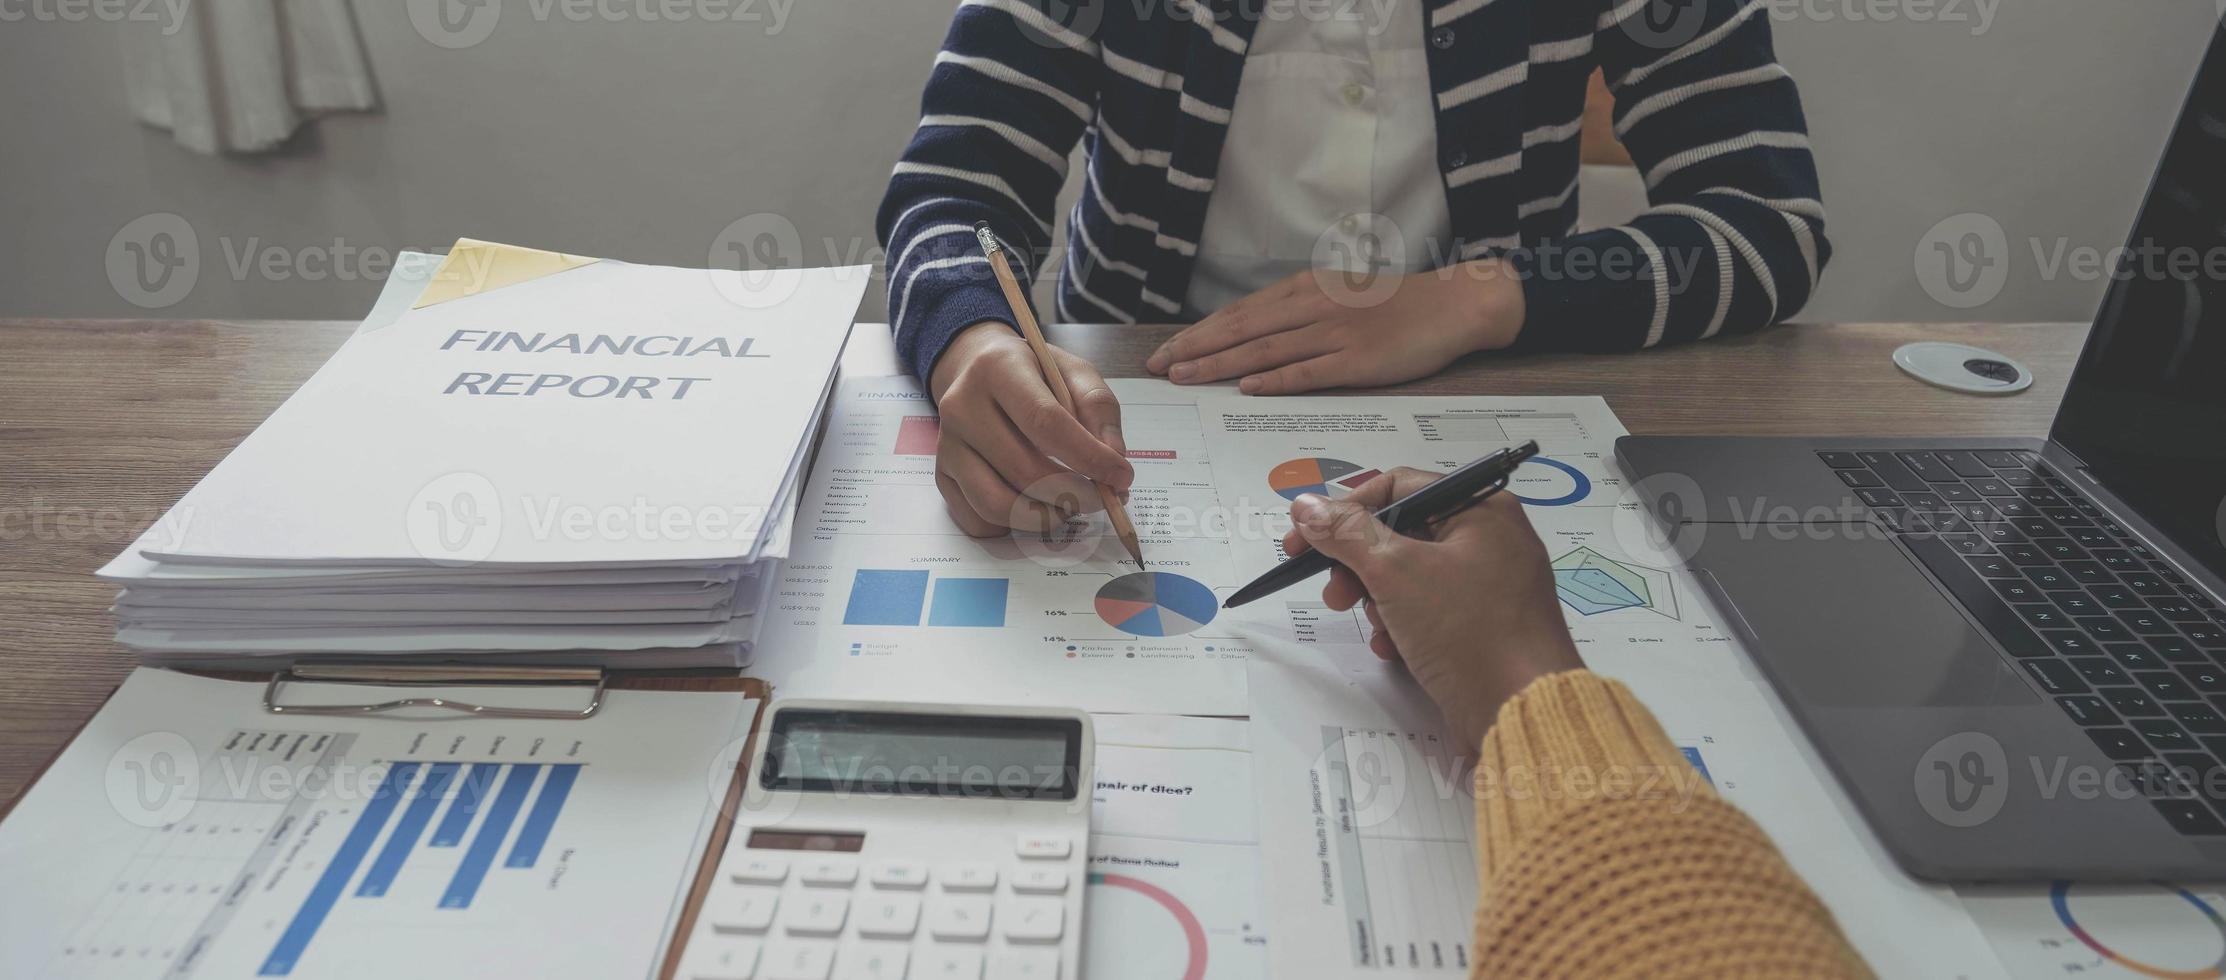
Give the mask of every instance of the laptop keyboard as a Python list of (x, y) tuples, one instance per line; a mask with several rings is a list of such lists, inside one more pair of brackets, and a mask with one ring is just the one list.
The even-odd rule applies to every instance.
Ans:
[(1819, 457), (2015, 659), (2018, 669), (2072, 718), (2181, 834), (2226, 837), (2226, 613), (2071, 484), (2027, 451), (1884, 451), (1822, 452)]

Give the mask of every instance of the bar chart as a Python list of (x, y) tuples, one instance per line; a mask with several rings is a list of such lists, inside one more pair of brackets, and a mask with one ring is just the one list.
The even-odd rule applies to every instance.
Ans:
[(849, 626), (920, 626), (943, 627), (995, 628), (1004, 626), (1011, 583), (1008, 578), (952, 576), (937, 576), (925, 569), (857, 569), (854, 575), (842, 622)]
[[(469, 910), (492, 874), (535, 868), (583, 767), (581, 764), (392, 762), (367, 799), (354, 809), (352, 822), (258, 970), (258, 976), (292, 976), (320, 931), (335, 914), (346, 914), (351, 903), (414, 902), (444, 910)], [(398, 880), (419, 883), (413, 889), (397, 889)]]

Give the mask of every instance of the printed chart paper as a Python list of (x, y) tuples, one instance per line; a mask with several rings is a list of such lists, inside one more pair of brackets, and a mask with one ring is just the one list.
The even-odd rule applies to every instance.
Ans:
[(1260, 916), (1259, 861), (1247, 723), (1242, 720), (1148, 715), (1097, 715), (1097, 761), (1083, 975), (1094, 980), (1265, 980), (1268, 937)]
[(1130, 503), (1151, 564), (1140, 571), (1106, 530), (1102, 514), (1061, 534), (972, 539), (952, 527), (934, 480), (935, 414), (914, 381), (896, 378), (846, 381), (840, 387), (792, 554), (770, 604), (755, 669), (789, 696), (957, 702), (1063, 704), (1094, 711), (1243, 715), (1247, 640), (1219, 603), (1245, 580), (1232, 561), (1225, 528), (1195, 518), (1219, 511), (1190, 394), (1158, 382), (1116, 382), (1124, 399), (1127, 441), (1139, 475)]
[[(105, 979), (420, 976), (649, 977), (656, 967), (703, 849), (719, 795), (756, 708), (735, 694), (611, 691), (595, 718), (566, 721), (373, 717), (273, 717), (260, 707), (261, 686), (141, 668), (0, 827), (0, 976)], [(510, 689), (488, 695), (510, 705), (544, 693), (576, 707), (581, 693)], [(393, 695), (391, 688), (323, 688), (348, 700)]]

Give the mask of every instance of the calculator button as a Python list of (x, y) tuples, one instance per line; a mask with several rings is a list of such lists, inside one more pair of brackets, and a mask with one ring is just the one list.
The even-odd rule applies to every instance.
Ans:
[(807, 892), (791, 901), (780, 918), (788, 934), (802, 936), (835, 936), (840, 934), (848, 916), (850, 900), (847, 894)]
[(762, 980), (829, 980), (836, 947), (832, 942), (788, 942), (773, 946), (767, 951), (762, 966)]
[(944, 898), (934, 903), (927, 915), (927, 926), (934, 939), (948, 941), (984, 941), (989, 933), (992, 908), (989, 898)]
[(1072, 842), (1070, 838), (1059, 836), (1021, 836), (1016, 843), (1016, 855), (1024, 859), (1066, 859), (1072, 852)]
[(690, 967), (684, 975), (693, 980), (750, 980), (755, 975), (760, 957), (762, 945), (758, 939), (732, 939), (706, 936), (690, 941), (687, 954)]
[(849, 860), (826, 859), (806, 862), (800, 865), (798, 872), (802, 882), (807, 885), (830, 886), (850, 886), (856, 882), (858, 875), (856, 862)]
[(876, 888), (899, 890), (917, 890), (925, 887), (929, 874), (924, 863), (909, 861), (887, 861), (875, 864), (869, 872), (870, 883)]
[(894, 939), (909, 939), (916, 933), (920, 916), (921, 900), (917, 895), (876, 895), (861, 902), (856, 920), (859, 935), (869, 938)]
[(744, 884), (779, 884), (787, 878), (790, 862), (784, 857), (744, 851), (730, 869), (730, 876), (734, 882)]
[(762, 933), (770, 927), (779, 904), (780, 894), (775, 888), (735, 888), (715, 891), (706, 910), (714, 931), (724, 934)]
[(946, 864), (938, 868), (937, 877), (946, 891), (961, 892), (984, 892), (993, 890), (997, 886), (998, 872), (994, 865), (986, 863), (967, 862)]
[(998, 916), (1001, 931), (1008, 941), (1016, 943), (1056, 943), (1063, 937), (1065, 904), (1055, 899), (1016, 899), (1007, 903), (1005, 908)]
[(981, 980), (985, 958), (981, 950), (968, 948), (930, 948), (923, 951), (915, 968), (910, 974), (910, 980)]
[(910, 948), (902, 944), (863, 944), (843, 951), (838, 957), (838, 976), (843, 980), (904, 980), (910, 956)]
[(1061, 894), (1069, 888), (1069, 873), (1063, 868), (1050, 867), (1037, 867), (1017, 869), (1010, 884), (1016, 892), (1036, 894)]
[(998, 953), (991, 970), (991, 980), (1060, 980), (1060, 958), (1056, 950), (1007, 949)]

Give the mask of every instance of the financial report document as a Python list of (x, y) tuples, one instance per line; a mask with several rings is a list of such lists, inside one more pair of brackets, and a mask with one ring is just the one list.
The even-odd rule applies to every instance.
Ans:
[[(738, 694), (613, 691), (593, 718), (571, 721), (269, 715), (261, 707), (262, 686), (143, 668), (136, 671), (0, 827), (0, 862), (11, 884), (0, 892), (0, 976), (64, 978), (198, 978), (388, 976), (650, 977), (658, 966), (723, 796), (756, 705)], [(514, 688), (491, 693), (512, 706), (541, 696)], [(395, 689), (334, 688), (352, 701)], [(548, 696), (579, 706), (577, 689)]]

